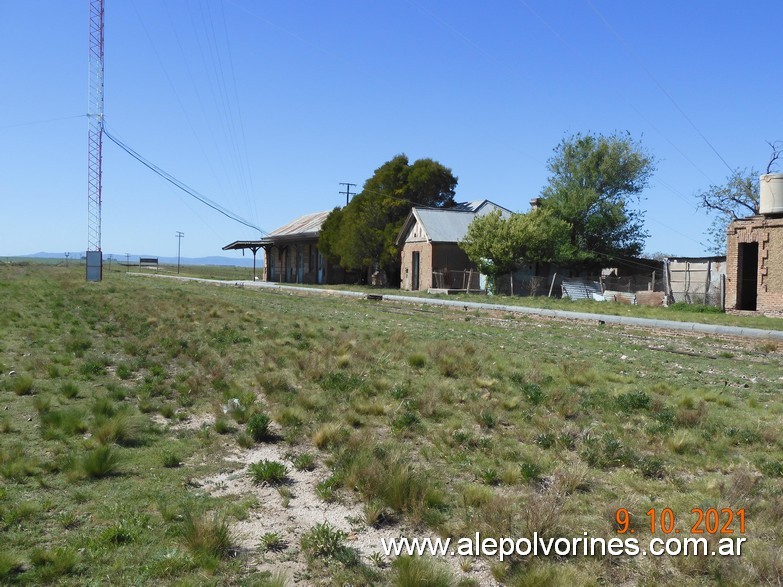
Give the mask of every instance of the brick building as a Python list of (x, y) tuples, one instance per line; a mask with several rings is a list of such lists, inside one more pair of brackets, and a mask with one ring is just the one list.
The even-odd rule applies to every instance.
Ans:
[(258, 241), (236, 241), (222, 248), (227, 250), (250, 249), (255, 254), (257, 250), (263, 249), (265, 254), (263, 281), (284, 283), (323, 284), (343, 283), (346, 275), (343, 269), (330, 262), (317, 248), (318, 240), (321, 228), (329, 212), (325, 211), (304, 215), (273, 231)]
[(768, 174), (761, 176), (759, 215), (734, 221), (728, 228), (727, 260), (726, 309), (731, 310), (743, 310), (767, 313), (783, 314), (783, 174)]
[(471, 280), (468, 286), (472, 289), (479, 289), (479, 273), (458, 244), (465, 237), (469, 224), (476, 217), (499, 209), (504, 216), (512, 212), (487, 200), (463, 203), (451, 208), (433, 208), (413, 207), (398, 235), (396, 243), (401, 249), (401, 289), (410, 291), (434, 289), (464, 289), (466, 276)]

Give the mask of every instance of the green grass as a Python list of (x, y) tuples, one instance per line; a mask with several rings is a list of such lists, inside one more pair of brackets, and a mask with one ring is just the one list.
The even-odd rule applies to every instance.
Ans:
[(260, 442), (269, 439), (271, 435), (270, 433), (269, 426), (272, 419), (267, 415), (260, 412), (256, 412), (247, 419), (247, 432), (255, 442)]
[[(441, 308), (421, 312), (403, 304), (229, 288), (129, 276), (114, 267), (99, 284), (85, 284), (82, 266), (0, 264), (0, 333), (0, 543), (0, 583), (23, 584), (114, 584), (280, 584), (282, 576), (247, 571), (261, 558), (277, 565), (287, 556), (301, 565), (303, 584), (460, 584), (470, 573), (443, 573), (437, 561), (412, 560), (368, 568), (334, 527), (304, 530), (284, 550), (238, 549), (231, 533), (237, 517), (266, 515), (263, 500), (239, 508), (240, 496), (219, 497), (206, 491), (202, 479), (224, 472), (235, 451), (278, 448), (288, 456), (259, 473), (260, 483), (282, 478), (290, 512), (303, 489), (293, 480), (318, 465), (318, 495), (326, 501), (359, 501), (356, 534), (368, 525), (395, 532), (452, 536), (582, 536), (615, 537), (614, 513), (622, 506), (631, 510), (637, 537), (650, 539), (645, 512), (669, 506), (686, 528), (692, 507), (746, 509), (748, 550), (741, 558), (694, 560), (609, 557), (488, 562), (494, 576), (508, 585), (561, 584), (774, 584), (780, 572), (778, 546), (783, 538), (783, 414), (780, 344), (665, 333)], [(781, 328), (778, 321), (666, 309), (646, 309), (595, 303), (595, 311)], [(277, 444), (260, 447), (253, 438), (254, 416), (273, 414), (281, 435)], [(584, 303), (498, 298), (494, 300), (584, 310)], [(209, 423), (218, 409), (226, 424), (225, 435)]]
[(249, 465), (249, 473), (254, 483), (258, 484), (279, 485), (285, 482), (288, 472), (287, 467), (282, 463), (265, 459)]

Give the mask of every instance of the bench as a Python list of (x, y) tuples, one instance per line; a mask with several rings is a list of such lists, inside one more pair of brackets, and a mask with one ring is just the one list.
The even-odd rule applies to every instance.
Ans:
[(141, 269), (146, 267), (150, 268), (154, 267), (157, 273), (159, 267), (158, 262), (158, 258), (154, 257), (139, 257), (139, 268)]

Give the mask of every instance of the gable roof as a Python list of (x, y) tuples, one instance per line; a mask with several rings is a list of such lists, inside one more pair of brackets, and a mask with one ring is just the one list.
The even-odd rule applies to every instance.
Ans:
[(411, 229), (418, 223), (423, 229), (428, 242), (458, 242), (463, 239), (470, 224), (476, 216), (484, 215), (495, 210), (500, 210), (503, 215), (511, 214), (511, 211), (488, 200), (481, 200), (472, 202), (460, 203), (450, 208), (432, 208), (414, 207), (406, 219), (397, 237), (395, 243), (399, 246), (404, 242)]
[(290, 236), (299, 235), (316, 235), (319, 233), (323, 223), (330, 212), (324, 211), (304, 215), (292, 221), (285, 225), (274, 230), (268, 234), (268, 237)]

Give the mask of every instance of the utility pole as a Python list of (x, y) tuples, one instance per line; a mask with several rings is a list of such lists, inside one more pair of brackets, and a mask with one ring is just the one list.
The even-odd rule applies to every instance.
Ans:
[(64, 254), (66, 261), (66, 269), (68, 266), (68, 262), (70, 254), (69, 252), (65, 252)]
[(352, 195), (356, 195), (355, 193), (351, 195), (350, 188), (351, 187), (356, 187), (356, 184), (343, 182), (339, 182), (341, 183), (338, 185), (346, 186), (346, 191), (342, 191), (338, 192), (342, 195), (343, 193), (346, 197), (346, 206), (348, 205), (350, 196)]
[(184, 236), (184, 232), (177, 231), (175, 236), (178, 240), (178, 253), (177, 272), (179, 275), (180, 271), (180, 256), (181, 244), (181, 240)]

